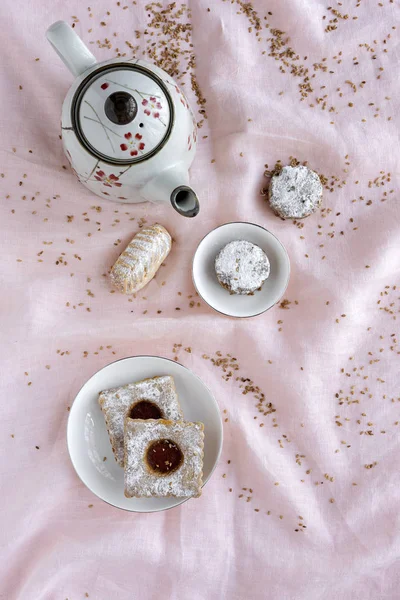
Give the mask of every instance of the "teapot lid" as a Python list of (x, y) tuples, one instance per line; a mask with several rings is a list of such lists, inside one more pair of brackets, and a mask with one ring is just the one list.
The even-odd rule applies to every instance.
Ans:
[(121, 63), (112, 67), (107, 66), (99, 69), (82, 82), (75, 95), (72, 105), (72, 123), (80, 142), (94, 155), (101, 160), (119, 164), (132, 164), (148, 158), (158, 152), (168, 138), (172, 127), (174, 115), (171, 97), (162, 80), (151, 71), (137, 64)]

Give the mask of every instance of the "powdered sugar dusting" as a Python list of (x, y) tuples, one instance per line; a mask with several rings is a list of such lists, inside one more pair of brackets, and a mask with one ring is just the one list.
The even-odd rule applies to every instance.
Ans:
[(268, 277), (270, 272), (270, 264), (268, 258), (262, 249), (258, 246), (245, 240), (236, 240), (227, 244), (218, 254), (215, 261), (215, 268), (218, 279), (223, 286), (233, 293), (238, 294), (249, 294), (260, 288)]
[(164, 418), (169, 420), (176, 421), (183, 418), (183, 414), (178, 399), (174, 383), (173, 377), (169, 376), (159, 376), (120, 387), (102, 391), (99, 396), (99, 403), (104, 414), (105, 419), (111, 442), (116, 460), (121, 466), (124, 466), (124, 420), (133, 405), (141, 400), (149, 400), (158, 406)]
[(321, 203), (323, 190), (322, 184), (317, 173), (306, 167), (301, 165), (296, 167), (286, 166), (271, 178), (269, 190), (269, 200), (271, 208), (282, 218), (303, 218), (308, 216), (317, 210)]
[(129, 294), (135, 293), (144, 287), (154, 276), (162, 263), (168, 255), (170, 251), (172, 242), (171, 237), (167, 230), (162, 226), (157, 223), (151, 226), (143, 229), (135, 235), (131, 242), (117, 260), (111, 271), (110, 277), (114, 286), (124, 293)]
[[(201, 495), (203, 461), (204, 427), (202, 423), (176, 422), (161, 420), (137, 420), (126, 418), (125, 423), (125, 496), (130, 497), (163, 497), (167, 496), (182, 497), (195, 497)], [(170, 440), (179, 446), (184, 458), (181, 466), (175, 471), (162, 475), (157, 474), (151, 471), (146, 462), (146, 450), (151, 443), (163, 439)]]

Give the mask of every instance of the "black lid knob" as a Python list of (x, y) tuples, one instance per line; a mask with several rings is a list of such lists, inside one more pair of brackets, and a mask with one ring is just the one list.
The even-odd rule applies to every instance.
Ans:
[(137, 104), (134, 98), (128, 93), (121, 90), (110, 95), (105, 101), (104, 108), (105, 113), (109, 120), (116, 124), (125, 125), (133, 121), (137, 113)]

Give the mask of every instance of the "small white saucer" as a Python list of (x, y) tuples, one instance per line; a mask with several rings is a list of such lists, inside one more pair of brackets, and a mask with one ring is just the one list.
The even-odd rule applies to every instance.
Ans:
[[(290, 273), (290, 264), (288, 255), (283, 245), (273, 234), (261, 226), (246, 222), (232, 222), (219, 226), (207, 234), (200, 243), (194, 255), (192, 271), (193, 281), (197, 291), (206, 303), (217, 311), (227, 316), (236, 317), (253, 317), (261, 314), (275, 305), (282, 297), (288, 285)], [(262, 248), (270, 261), (270, 274), (260, 290), (251, 295), (239, 295), (231, 294), (219, 284), (215, 271), (215, 258), (218, 253), (227, 243), (241, 239), (246, 240), (255, 244)]]
[(198, 376), (182, 365), (169, 359), (153, 356), (137, 356), (119, 360), (108, 365), (93, 375), (80, 390), (71, 408), (68, 422), (67, 437), (68, 448), (73, 465), (82, 482), (99, 498), (116, 507), (134, 512), (155, 512), (171, 508), (183, 503), (187, 499), (175, 498), (126, 498), (124, 494), (124, 471), (115, 461), (106, 428), (104, 418), (98, 403), (98, 395), (100, 391), (158, 375), (169, 375), (173, 376), (185, 420), (192, 421), (200, 421), (204, 423), (204, 449), (203, 480), (204, 484), (208, 481), (218, 461), (222, 447), (222, 421), (217, 403), (211, 393)]

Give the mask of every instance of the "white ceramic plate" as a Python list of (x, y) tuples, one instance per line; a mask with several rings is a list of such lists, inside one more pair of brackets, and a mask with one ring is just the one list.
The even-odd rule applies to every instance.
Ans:
[(200, 421), (204, 423), (204, 452), (203, 483), (208, 481), (218, 461), (222, 447), (222, 422), (217, 402), (199, 377), (180, 364), (168, 359), (154, 356), (137, 356), (119, 360), (108, 365), (93, 375), (80, 390), (71, 408), (68, 422), (67, 439), (70, 456), (74, 467), (81, 480), (93, 493), (106, 502), (119, 508), (135, 512), (153, 512), (168, 509), (183, 503), (186, 499), (168, 498), (125, 498), (124, 493), (124, 470), (115, 462), (101, 409), (98, 404), (98, 395), (100, 391), (158, 375), (170, 375), (174, 377), (176, 388), (185, 419), (189, 421)]
[[(222, 225), (213, 230), (202, 239), (194, 255), (192, 273), (194, 285), (204, 301), (217, 311), (230, 317), (254, 317), (266, 311), (277, 303), (282, 297), (288, 285), (290, 273), (290, 264), (288, 255), (282, 243), (270, 232), (261, 226), (246, 222), (234, 222)], [(251, 295), (234, 295), (220, 285), (217, 279), (214, 265), (216, 256), (222, 247), (231, 241), (243, 239), (256, 244), (264, 250), (270, 262), (270, 274), (260, 290)]]

